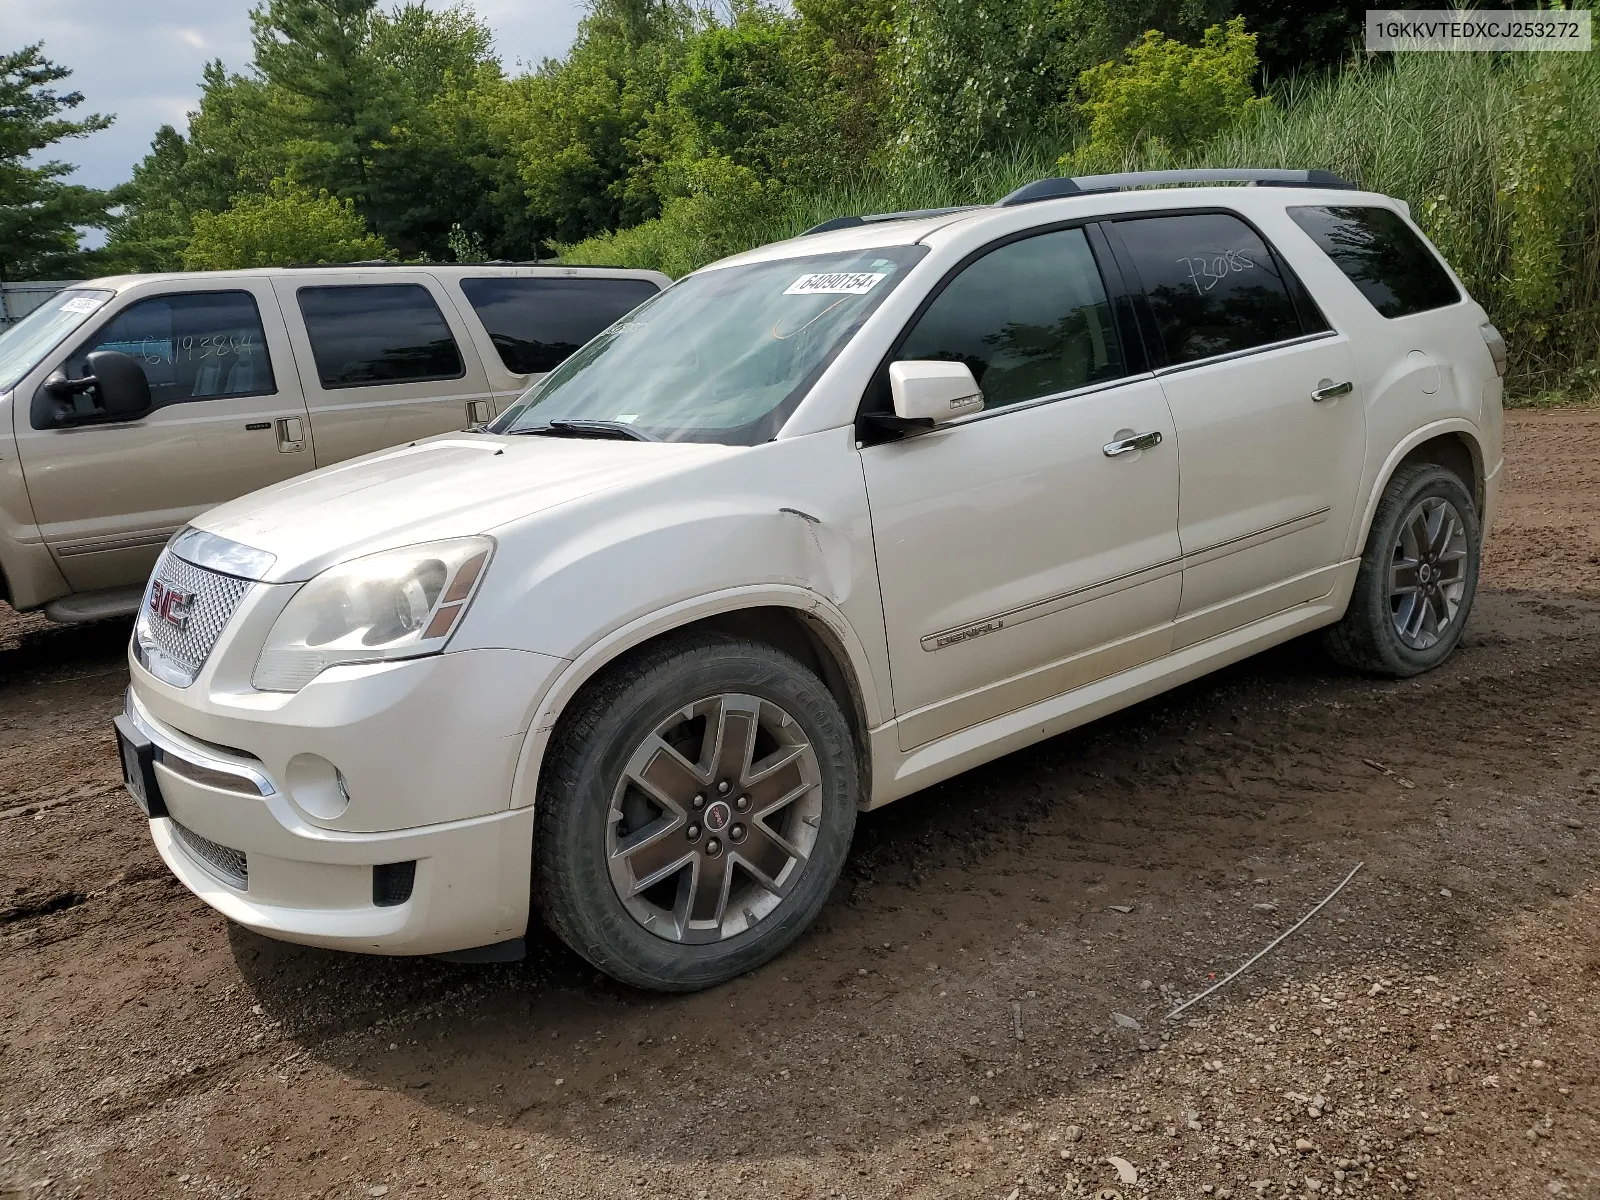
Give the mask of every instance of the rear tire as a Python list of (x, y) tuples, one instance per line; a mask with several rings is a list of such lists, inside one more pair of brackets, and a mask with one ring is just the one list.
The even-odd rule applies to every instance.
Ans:
[(853, 832), (858, 796), (857, 760), (849, 725), (832, 694), (808, 667), (769, 646), (719, 633), (675, 637), (624, 660), (587, 685), (563, 716), (552, 738), (537, 797), (533, 898), (539, 913), (569, 947), (607, 975), (634, 986), (663, 992), (708, 988), (752, 969), (784, 950), (814, 919), (839, 877)]
[(1420, 463), (1400, 467), (1386, 488), (1373, 520), (1349, 606), (1342, 620), (1324, 633), (1324, 645), (1334, 660), (1351, 669), (1392, 678), (1407, 678), (1438, 666), (1455, 650), (1471, 610), (1479, 574), (1482, 533), (1476, 506), (1468, 490), (1454, 473), (1434, 464)]

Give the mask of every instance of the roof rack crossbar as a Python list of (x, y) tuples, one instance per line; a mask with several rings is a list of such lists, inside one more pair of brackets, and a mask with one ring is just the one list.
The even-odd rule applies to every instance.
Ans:
[(981, 206), (968, 205), (938, 208), (931, 208), (885, 213), (841, 216), (825, 221), (806, 230), (800, 236), (884, 222), (936, 217), (970, 210)]
[(1202, 169), (1168, 170), (1040, 179), (1015, 190), (997, 202), (1002, 208), (1049, 199), (1163, 185), (1219, 183), (1245, 183), (1257, 186), (1292, 186), (1355, 190), (1356, 185), (1329, 171), (1320, 169), (1300, 170), (1257, 168), (1208, 168)]

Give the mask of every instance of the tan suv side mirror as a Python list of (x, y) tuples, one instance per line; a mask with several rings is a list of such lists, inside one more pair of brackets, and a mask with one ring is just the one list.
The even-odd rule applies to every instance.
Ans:
[(62, 370), (55, 371), (43, 384), (40, 393), (50, 401), (47, 413), (34, 412), (35, 429), (138, 419), (152, 409), (150, 386), (142, 367), (132, 357), (119, 351), (101, 350), (87, 355), (85, 376), (70, 379)]

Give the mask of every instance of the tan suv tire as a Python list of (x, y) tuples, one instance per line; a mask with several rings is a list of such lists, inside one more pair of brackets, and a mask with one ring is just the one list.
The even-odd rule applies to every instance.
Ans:
[(716, 985), (763, 964), (788, 946), (813, 921), (839, 878), (853, 833), (859, 786), (856, 753), (848, 722), (832, 694), (812, 670), (770, 646), (716, 632), (669, 639), (621, 662), (585, 687), (557, 726), (538, 788), (533, 889), (534, 907), (569, 947), (603, 972), (627, 984), (657, 991), (691, 991)]
[(1335, 660), (1351, 669), (1393, 678), (1410, 677), (1438, 666), (1452, 653), (1460, 639), (1474, 599), (1479, 573), (1482, 533), (1475, 500), (1455, 473), (1431, 463), (1403, 465), (1389, 482), (1375, 514), (1348, 609), (1342, 619), (1324, 633), (1324, 646)]

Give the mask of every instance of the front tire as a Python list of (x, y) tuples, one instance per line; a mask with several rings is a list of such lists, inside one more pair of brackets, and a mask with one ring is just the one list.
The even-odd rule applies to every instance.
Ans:
[(1456, 649), (1471, 609), (1479, 574), (1482, 533), (1477, 508), (1470, 493), (1455, 474), (1434, 464), (1420, 463), (1401, 467), (1391, 479), (1377, 508), (1346, 615), (1325, 633), (1324, 643), (1332, 658), (1351, 669), (1393, 678), (1407, 678), (1438, 666)]
[(639, 988), (688, 992), (722, 983), (774, 957), (812, 922), (840, 875), (852, 835), (858, 796), (856, 756), (848, 722), (826, 685), (802, 663), (764, 644), (713, 633), (674, 638), (623, 661), (586, 686), (555, 730), (537, 796), (534, 905), (569, 947), (608, 975)]

